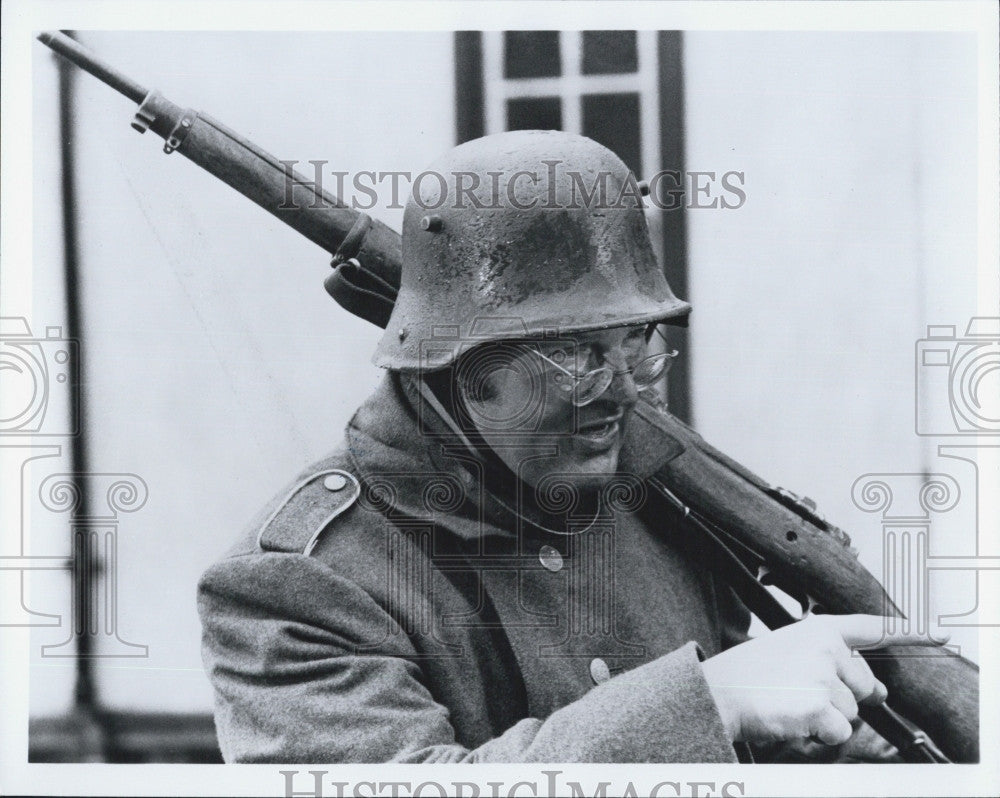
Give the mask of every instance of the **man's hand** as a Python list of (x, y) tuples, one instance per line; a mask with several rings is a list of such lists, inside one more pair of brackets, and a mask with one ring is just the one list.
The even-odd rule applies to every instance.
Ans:
[(843, 744), (852, 734), (851, 722), (858, 716), (858, 703), (881, 704), (889, 693), (861, 656), (853, 654), (852, 649), (904, 645), (935, 645), (925, 637), (902, 633), (886, 634), (886, 618), (870, 615), (814, 616), (736, 646), (702, 663), (704, 673), (721, 716), (733, 740), (749, 742), (766, 742), (813, 737), (828, 745)]

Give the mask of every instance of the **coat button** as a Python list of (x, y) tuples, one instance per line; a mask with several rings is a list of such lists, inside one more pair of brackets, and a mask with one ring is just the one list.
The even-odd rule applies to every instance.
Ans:
[(539, 551), (539, 559), (542, 565), (548, 570), (552, 572), (557, 572), (563, 568), (563, 557), (559, 551), (550, 545), (543, 545)]
[(606, 662), (600, 658), (594, 658), (590, 664), (590, 674), (595, 684), (601, 684), (609, 680), (611, 677), (610, 669)]
[(336, 492), (342, 490), (348, 483), (347, 478), (340, 474), (331, 474), (324, 479), (323, 484), (326, 489), (332, 492)]

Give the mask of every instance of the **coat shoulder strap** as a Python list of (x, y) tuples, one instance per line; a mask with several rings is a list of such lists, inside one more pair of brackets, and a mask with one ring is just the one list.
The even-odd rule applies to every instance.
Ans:
[(296, 483), (260, 527), (257, 539), (258, 548), (264, 550), (309, 555), (324, 532), (335, 519), (347, 511), (357, 500), (361, 492), (360, 483), (356, 477), (347, 471), (329, 468), (315, 472)]

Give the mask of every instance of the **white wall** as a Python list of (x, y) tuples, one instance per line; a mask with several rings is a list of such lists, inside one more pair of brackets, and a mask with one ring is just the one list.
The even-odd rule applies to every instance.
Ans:
[[(688, 169), (745, 172), (747, 201), (739, 210), (691, 210), (689, 217), (694, 422), (705, 437), (773, 482), (813, 497), (830, 518), (850, 531), (867, 567), (880, 574), (881, 518), (861, 512), (851, 501), (851, 484), (864, 473), (956, 470), (935, 455), (935, 440), (917, 437), (914, 430), (914, 346), (929, 324), (956, 324), (960, 335), (976, 308), (976, 40), (968, 34), (788, 33), (692, 33), (685, 36)], [(966, 554), (972, 532), (965, 514), (960, 525), (932, 530), (932, 554)], [(932, 595), (944, 612), (972, 608), (970, 573), (960, 586)], [(956, 634), (973, 650), (975, 634)]]

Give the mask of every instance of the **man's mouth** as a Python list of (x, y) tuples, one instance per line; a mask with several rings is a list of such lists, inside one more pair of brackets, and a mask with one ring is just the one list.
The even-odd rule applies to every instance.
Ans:
[(617, 437), (624, 412), (620, 411), (612, 415), (584, 422), (579, 424), (576, 432), (575, 437), (592, 445), (602, 447), (611, 445)]

